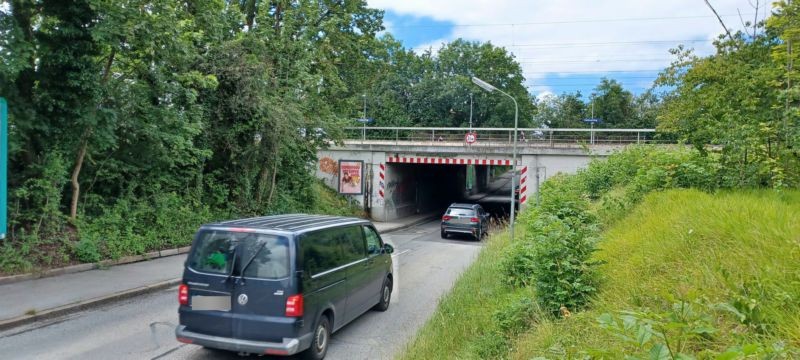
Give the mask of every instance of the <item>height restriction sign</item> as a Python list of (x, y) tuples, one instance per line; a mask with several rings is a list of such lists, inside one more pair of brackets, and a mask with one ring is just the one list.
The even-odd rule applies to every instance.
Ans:
[(469, 132), (465, 135), (465, 139), (464, 141), (468, 144), (473, 144), (473, 143), (477, 142), (477, 133), (473, 132)]

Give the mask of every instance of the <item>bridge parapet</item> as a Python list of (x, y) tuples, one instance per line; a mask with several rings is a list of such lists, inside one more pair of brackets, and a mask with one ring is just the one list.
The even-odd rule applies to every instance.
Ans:
[[(471, 130), (476, 136), (476, 141), (469, 145), (464, 138), (471, 129), (465, 128), (439, 127), (347, 127), (345, 131), (346, 144), (411, 145), (474, 147), (503, 147), (513, 145), (515, 128), (475, 128)], [(618, 146), (623, 145), (649, 143), (673, 143), (674, 141), (659, 138), (655, 129), (573, 129), (521, 128), (517, 131), (517, 147), (547, 147), (551, 148), (564, 147), (577, 147), (611, 145)]]

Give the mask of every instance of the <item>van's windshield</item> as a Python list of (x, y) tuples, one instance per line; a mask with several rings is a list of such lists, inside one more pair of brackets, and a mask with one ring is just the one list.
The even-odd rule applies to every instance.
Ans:
[[(252, 261), (242, 274), (246, 277), (268, 279), (280, 279), (288, 277), (290, 272), (289, 251), (289, 242), (287, 237), (267, 234), (210, 230), (204, 230), (199, 233), (187, 263), (191, 269), (201, 272), (225, 275), (232, 274), (236, 276), (241, 276), (241, 270), (252, 257)], [(262, 245), (263, 249), (259, 250)]]

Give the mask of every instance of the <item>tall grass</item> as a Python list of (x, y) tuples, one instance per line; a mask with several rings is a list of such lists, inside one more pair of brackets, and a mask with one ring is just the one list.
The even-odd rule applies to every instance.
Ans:
[[(675, 301), (693, 302), (705, 306), (716, 332), (708, 338), (692, 343), (689, 351), (700, 354), (705, 350), (721, 352), (732, 346), (757, 342), (769, 346), (782, 343), (800, 348), (800, 210), (800, 192), (751, 191), (725, 192), (711, 195), (694, 190), (672, 190), (651, 194), (627, 216), (605, 232), (596, 258), (605, 262), (600, 268), (603, 279), (601, 289), (590, 310), (565, 319), (542, 322), (521, 338), (513, 354), (516, 359), (528, 359), (536, 355), (559, 357), (579, 356), (595, 349), (615, 357), (635, 352), (635, 347), (599, 327), (596, 320), (602, 313), (618, 313), (623, 310), (666, 312)], [(718, 304), (739, 312), (723, 311)]]
[[(497, 323), (494, 311), (517, 299), (533, 296), (528, 289), (515, 290), (500, 281), (500, 267), (497, 260), (509, 243), (508, 232), (503, 232), (492, 235), (474, 263), (462, 274), (451, 291), (443, 297), (436, 311), (408, 346), (400, 358), (405, 359), (447, 359), (451, 358), (468, 359), (486, 358), (490, 352), (507, 349), (496, 349), (505, 345), (505, 341), (497, 331)], [(519, 237), (525, 235), (518, 232)]]
[[(506, 233), (493, 235), (476, 261), (459, 279), (451, 292), (443, 298), (436, 311), (402, 355), (401, 359), (562, 358), (621, 358), (642, 351), (599, 325), (598, 318), (605, 313), (618, 314), (622, 311), (660, 312), (669, 310), (672, 304), (681, 301), (699, 304), (716, 331), (704, 338), (690, 342), (685, 351), (701, 358), (712, 358), (733, 346), (756, 343), (769, 347), (775, 346), (800, 347), (800, 200), (800, 191), (779, 192), (767, 190), (721, 192), (713, 195), (694, 190), (667, 190), (650, 194), (626, 216), (604, 231), (594, 259), (605, 262), (599, 268), (602, 279), (599, 292), (587, 311), (573, 312), (569, 318), (554, 318), (544, 311), (534, 308), (523, 333), (502, 333), (498, 315), (521, 300), (535, 298), (532, 287), (513, 287), (502, 282), (501, 258), (511, 247)], [(741, 307), (744, 318), (720, 309), (722, 304)]]

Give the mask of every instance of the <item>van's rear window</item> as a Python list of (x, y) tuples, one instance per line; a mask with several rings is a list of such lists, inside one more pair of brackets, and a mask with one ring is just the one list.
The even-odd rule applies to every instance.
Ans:
[(188, 260), (188, 266), (196, 271), (216, 274), (240, 276), (242, 269), (252, 257), (252, 261), (245, 271), (244, 276), (247, 277), (269, 279), (281, 279), (289, 276), (290, 268), (290, 261), (289, 242), (286, 237), (268, 234), (207, 230), (199, 232)]

